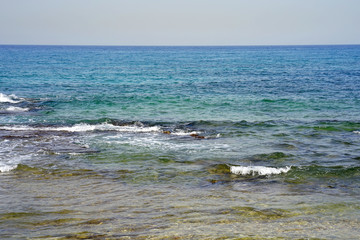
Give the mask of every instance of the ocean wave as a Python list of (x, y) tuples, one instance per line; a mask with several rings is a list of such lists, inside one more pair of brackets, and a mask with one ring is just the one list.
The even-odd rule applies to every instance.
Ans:
[(17, 168), (17, 164), (13, 165), (0, 164), (0, 173), (8, 172), (12, 170)]
[(175, 131), (170, 133), (170, 134), (178, 136), (193, 136), (201, 134), (201, 132), (197, 131), (191, 131), (191, 132), (184, 130), (177, 130)]
[(353, 131), (353, 133), (360, 134), (360, 131)]
[[(183, 136), (190, 136), (196, 138), (208, 138), (199, 134), (203, 133), (202, 132), (189, 129), (170, 129), (165, 126), (149, 124), (144, 124), (140, 122), (124, 123), (109, 120), (105, 122), (89, 123), (79, 123), (69, 126), (47, 126), (25, 125), (0, 125), (0, 130), (13, 131), (38, 131), (61, 132), (92, 132), (99, 131), (104, 132), (108, 131), (130, 133), (161, 133), (166, 135)], [(11, 107), (12, 110), (24, 111), (29, 109), (18, 109), (15, 107)], [(216, 135), (216, 137), (220, 137), (220, 135)]]
[(252, 176), (259, 175), (263, 176), (266, 175), (271, 175), (276, 174), (287, 173), (289, 170), (290, 172), (291, 167), (287, 166), (284, 168), (278, 168), (259, 166), (250, 166), (246, 167), (242, 166), (231, 166), (230, 168), (230, 172), (234, 174), (241, 175), (254, 175)]
[(51, 131), (58, 132), (56, 131), (67, 132), (80, 132), (103, 131), (107, 131), (128, 132), (140, 133), (155, 132), (160, 132), (161, 128), (158, 126), (149, 126), (151, 127), (131, 125), (125, 126), (117, 126), (112, 124), (106, 123), (97, 124), (93, 125), (83, 123), (79, 123), (72, 126), (50, 127), (35, 127), (23, 125), (13, 126), (0, 126), (0, 130), (17, 131)]
[(8, 112), (26, 112), (30, 110), (29, 108), (24, 108), (12, 106), (9, 107), (4, 110)]
[(18, 103), (22, 101), (22, 99), (13, 94), (9, 95), (8, 95), (1, 93), (0, 94), (0, 103)]

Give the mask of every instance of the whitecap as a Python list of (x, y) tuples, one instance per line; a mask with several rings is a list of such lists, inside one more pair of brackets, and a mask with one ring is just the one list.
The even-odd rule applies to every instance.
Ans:
[(0, 103), (18, 103), (22, 100), (20, 99), (15, 95), (13, 93), (12, 95), (8, 95), (1, 93), (0, 94)]
[(353, 131), (353, 133), (360, 134), (360, 131)]
[(81, 124), (76, 124), (72, 126), (54, 127), (34, 127), (22, 125), (14, 126), (0, 126), (0, 130), (19, 131), (54, 131), (75, 132), (79, 132), (100, 131), (107, 131), (128, 132), (139, 133), (158, 132), (162, 129), (158, 126), (147, 127), (131, 125), (127, 126), (118, 126), (106, 123), (91, 125), (90, 124), (80, 123)]
[(12, 106), (11, 106), (7, 108), (6, 107), (6, 111), (11, 112), (24, 112), (29, 111), (29, 108), (24, 108)]
[(230, 172), (239, 175), (254, 175), (252, 176), (259, 175), (268, 175), (277, 174), (286, 173), (292, 168), (288, 166), (287, 166), (284, 168), (278, 168), (259, 166), (250, 166), (246, 167), (242, 166), (231, 166), (230, 168)]
[(18, 126), (0, 126), (0, 130), (15, 131), (34, 131), (37, 129), (32, 127), (20, 125)]
[(187, 132), (189, 131), (181, 130), (177, 130), (173, 132), (171, 132), (172, 135), (181, 136), (188, 136), (201, 134), (201, 132), (195, 131)]
[(46, 128), (42, 128), (43, 130), (48, 131), (59, 131), (78, 132), (99, 131), (107, 131), (128, 132), (141, 133), (152, 132), (156, 132), (160, 131), (160, 127), (156, 126), (150, 127), (137, 126), (133, 125), (125, 126), (118, 126), (106, 123), (99, 124), (93, 125), (81, 123), (80, 124), (76, 124), (72, 126), (68, 127)]
[(8, 172), (16, 168), (17, 168), (17, 164), (15, 165), (7, 165), (1, 164), (0, 167), (0, 173)]

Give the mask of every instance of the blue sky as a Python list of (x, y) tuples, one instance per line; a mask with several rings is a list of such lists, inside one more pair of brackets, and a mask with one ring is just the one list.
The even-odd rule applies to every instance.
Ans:
[(360, 0), (4, 0), (0, 0), (0, 44), (44, 44), (67, 45), (281, 45), (314, 44), (360, 44)]

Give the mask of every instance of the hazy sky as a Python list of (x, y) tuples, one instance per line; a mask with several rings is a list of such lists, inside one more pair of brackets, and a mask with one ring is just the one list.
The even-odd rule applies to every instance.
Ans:
[(0, 0), (0, 44), (50, 44), (91, 45), (243, 45), (322, 44), (360, 44), (360, 0)]

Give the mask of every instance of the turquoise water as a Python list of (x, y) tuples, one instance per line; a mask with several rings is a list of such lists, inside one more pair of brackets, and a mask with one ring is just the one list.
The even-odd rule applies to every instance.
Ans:
[(175, 239), (242, 239), (299, 239), (310, 238), (333, 239), (357, 239), (360, 233), (360, 46), (284, 46), (262, 47), (138, 47), (0, 46), (0, 239), (29, 239)]

